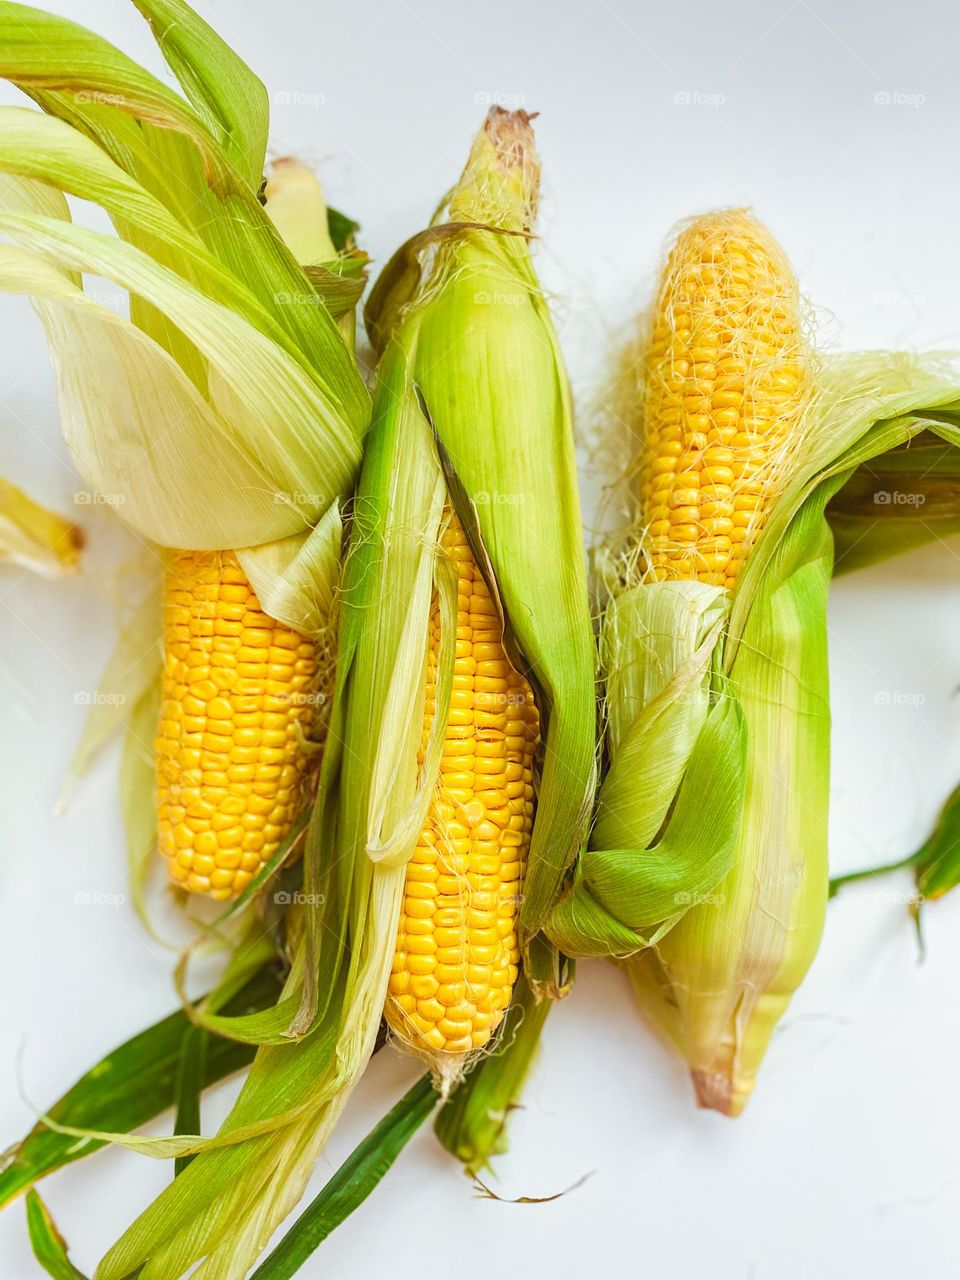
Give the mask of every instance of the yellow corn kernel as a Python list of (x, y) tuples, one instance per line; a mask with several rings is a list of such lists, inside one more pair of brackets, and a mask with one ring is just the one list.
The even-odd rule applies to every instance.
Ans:
[[(442, 539), (458, 573), (458, 611), (453, 704), (447, 725), (437, 787), (427, 822), (409, 863), (386, 1016), (396, 1034), (419, 1052), (460, 1054), (483, 1047), (497, 1027), (509, 1002), (519, 960), (516, 924), (520, 885), (533, 821), (533, 761), (539, 738), (539, 718), (530, 684), (511, 667), (504, 650), (495, 609), (458, 521), (452, 518)], [(418, 999), (415, 1015), (400, 1000), (427, 973), (437, 981), (428, 999)], [(438, 612), (431, 620), (431, 652), (427, 684), (432, 687), (439, 634)], [(429, 734), (433, 708), (428, 708), (423, 741)], [(419, 932), (429, 919), (430, 935)]]
[[(733, 588), (751, 545), (759, 534), (782, 473), (784, 455), (793, 447), (812, 383), (812, 363), (803, 339), (797, 282), (777, 245), (747, 211), (737, 210), (696, 218), (679, 233), (670, 255), (656, 307), (652, 338), (645, 357), (645, 450), (640, 493), (649, 570), (655, 578), (693, 578)], [(719, 532), (732, 538), (724, 548), (715, 541)]]
[[(235, 897), (271, 858), (295, 817), (307, 765), (301, 737), (311, 730), (316, 699), (295, 692), (292, 666), (278, 700), (266, 695), (276, 667), (267, 660), (278, 650), (295, 652), (303, 663), (301, 687), (308, 695), (316, 680), (319, 664), (315, 644), (265, 615), (233, 552), (176, 553), (168, 570), (164, 608), (163, 698), (156, 747), (158, 840), (172, 878), (192, 891), (223, 899)], [(240, 637), (231, 653), (220, 649), (223, 633)]]

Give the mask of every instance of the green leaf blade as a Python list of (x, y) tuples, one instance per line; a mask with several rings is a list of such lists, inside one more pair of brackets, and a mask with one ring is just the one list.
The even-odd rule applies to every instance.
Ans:
[(429, 1075), (424, 1075), (375, 1127), (340, 1167), (277, 1246), (252, 1273), (250, 1280), (289, 1280), (322, 1242), (369, 1196), (391, 1167), (408, 1141), (430, 1115), (437, 1103), (437, 1097)]
[(86, 1280), (85, 1276), (70, 1262), (65, 1242), (45, 1205), (36, 1191), (30, 1190), (26, 1200), (26, 1211), (29, 1237), (36, 1260), (54, 1280)]

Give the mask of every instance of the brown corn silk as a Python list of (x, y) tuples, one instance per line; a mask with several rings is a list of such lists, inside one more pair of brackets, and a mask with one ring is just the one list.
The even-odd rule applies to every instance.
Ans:
[(239, 894), (271, 858), (290, 829), (302, 797), (308, 762), (306, 739), (315, 717), (318, 664), (318, 644), (265, 614), (233, 551), (174, 553), (165, 581), (162, 702), (156, 745), (158, 839), (170, 878), (188, 891), (226, 900)]
[[(533, 820), (533, 760), (539, 737), (539, 717), (529, 682), (512, 668), (504, 650), (500, 614), (478, 569), (458, 519), (451, 518), (442, 538), (443, 549), (456, 565), (458, 591), (456, 648), (452, 695), (440, 769), (428, 817), (406, 869), (403, 904), (385, 1015), (394, 1032), (415, 1051), (456, 1056), (484, 1047), (501, 1021), (517, 977), (520, 956), (516, 921)], [(431, 729), (439, 619), (436, 608), (432, 617), (424, 747)]]

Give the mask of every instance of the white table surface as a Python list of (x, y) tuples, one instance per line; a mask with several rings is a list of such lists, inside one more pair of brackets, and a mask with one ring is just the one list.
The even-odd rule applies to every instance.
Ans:
[[(350, 5), (204, 0), (199, 7), (264, 77), (274, 101), (273, 148), (318, 162), (331, 198), (363, 222), (363, 242), (379, 263), (425, 220), (464, 160), (471, 135), (492, 97), (538, 110), (544, 181), (539, 268), (555, 302), (575, 390), (586, 411), (633, 312), (648, 299), (664, 236), (677, 219), (716, 204), (751, 203), (782, 241), (816, 310), (820, 338), (827, 347), (959, 345), (960, 12), (931, 1), (655, 5), (651, 0), (489, 0), (481, 6), (426, 0), (355, 0)], [(851, 891), (831, 907), (820, 958), (775, 1038), (754, 1102), (738, 1122), (695, 1111), (684, 1073), (641, 1022), (620, 974), (585, 963), (574, 995), (554, 1012), (496, 1185), (505, 1196), (550, 1194), (593, 1172), (582, 1188), (555, 1203), (525, 1207), (481, 1200), (424, 1129), (368, 1203), (301, 1270), (304, 1277), (503, 1280), (536, 1271), (563, 1280), (598, 1274), (768, 1280), (957, 1275), (960, 894), (928, 911), (928, 961), (919, 967), (901, 878)], [(0, 958), (4, 970), (0, 1058), (0, 1146), (30, 1126), (33, 1104), (47, 1104), (109, 1047), (173, 1007), (169, 956), (146, 938), (127, 903), (76, 903), (126, 893), (114, 749), (106, 753), (62, 819), (53, 810), (84, 710), (76, 695), (92, 688), (112, 642), (126, 564), (137, 548), (102, 509), (74, 507), (78, 483), (58, 437), (52, 381), (39, 326), (23, 300), (0, 298), (0, 471), (86, 523), (90, 544), (84, 577), (61, 588), (0, 570), (0, 681), (6, 729), (0, 737)], [(835, 870), (893, 857), (916, 846), (960, 772), (960, 544), (954, 539), (837, 585), (830, 606), (835, 748), (831, 835)], [(168, 1167), (131, 1154), (107, 1151), (53, 1178), (43, 1192), (85, 1272), (169, 1176)], [(314, 1191), (418, 1069), (392, 1052), (381, 1054), (356, 1094), (314, 1178)], [(55, 0), (50, 6), (96, 29), (159, 71), (161, 66), (138, 14), (122, 0)], [(7, 1280), (36, 1277), (18, 1204), (0, 1215), (0, 1274)], [(205, 1110), (208, 1129), (225, 1111), (234, 1088), (223, 1088)]]

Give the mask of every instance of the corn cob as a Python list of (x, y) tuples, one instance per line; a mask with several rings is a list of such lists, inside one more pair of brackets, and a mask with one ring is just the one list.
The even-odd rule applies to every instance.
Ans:
[(781, 251), (763, 227), (746, 211), (736, 210), (696, 219), (681, 231), (669, 256), (646, 358), (641, 500), (649, 567), (655, 579), (691, 579), (732, 589), (763, 522), (791, 454), (810, 387), (810, 365), (804, 349), (797, 284)]
[[(270, 860), (292, 825), (302, 796), (308, 756), (303, 744), (314, 725), (318, 678), (330, 674), (332, 655), (316, 640), (289, 629), (264, 612), (234, 553), (176, 553), (165, 579), (162, 706), (156, 746), (158, 841), (172, 881), (189, 891), (224, 900), (238, 895)], [(299, 263), (330, 262), (338, 256), (327, 227), (327, 210), (318, 180), (307, 166), (289, 157), (274, 164), (264, 184), (265, 208)]]
[(171, 879), (188, 890), (222, 900), (239, 894), (272, 856), (293, 821), (304, 781), (307, 757), (303, 740), (314, 718), (317, 645), (266, 615), (232, 551), (175, 554), (165, 584), (162, 708), (156, 744), (158, 840)]
[[(519, 960), (516, 920), (533, 819), (533, 759), (538, 740), (539, 717), (529, 682), (510, 666), (502, 641), (502, 623), (457, 518), (453, 517), (441, 541), (456, 566), (458, 581), (457, 641), (451, 707), (446, 728), (440, 773), (428, 818), (406, 869), (403, 904), (386, 1009), (388, 1023), (412, 1048), (458, 1055), (483, 1047), (501, 1021), (517, 977)], [(436, 609), (431, 620), (431, 650), (424, 743), (429, 735), (439, 623)]]
[[(798, 286), (779, 247), (745, 210), (700, 217), (682, 230), (669, 257), (644, 368), (645, 457), (642, 464), (641, 499), (646, 574), (653, 579), (692, 579), (727, 592), (736, 591), (747, 558), (803, 447), (804, 423), (815, 382), (814, 361), (803, 339)], [(630, 960), (629, 968), (640, 1002), (687, 1057), (700, 1104), (737, 1115), (748, 1098), (770, 1036), (815, 954), (823, 918), (826, 797), (821, 732), (826, 712), (825, 681), (808, 674), (803, 664), (823, 657), (823, 629), (814, 611), (805, 617), (785, 592), (776, 613), (758, 608), (753, 649), (732, 667), (731, 688), (745, 714), (747, 735), (746, 797), (732, 869), (705, 901), (695, 904), (655, 948)], [(802, 811), (793, 793), (802, 777), (805, 790)]]

